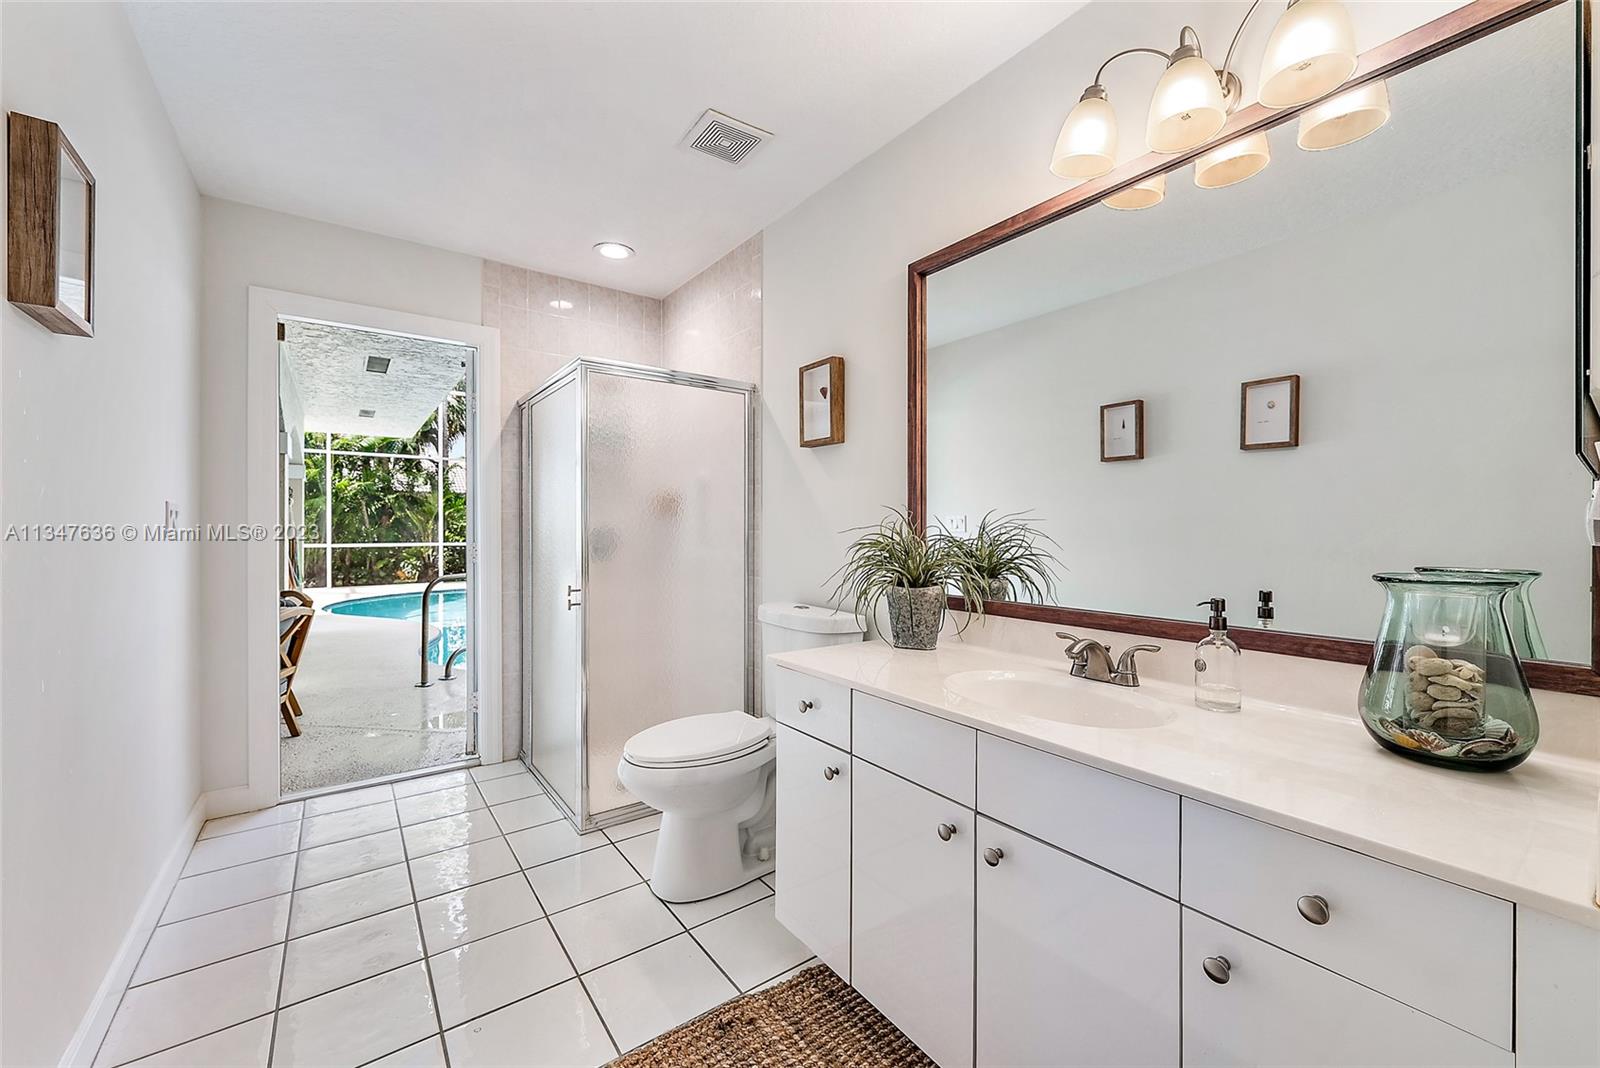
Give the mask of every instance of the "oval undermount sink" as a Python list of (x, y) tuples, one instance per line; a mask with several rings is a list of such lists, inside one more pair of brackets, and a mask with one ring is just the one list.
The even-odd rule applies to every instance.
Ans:
[(952, 674), (944, 680), (948, 694), (983, 706), (1091, 727), (1118, 729), (1136, 729), (1160, 726), (1176, 718), (1177, 708), (1172, 704), (1140, 693), (1137, 689), (1092, 682), (1056, 672), (979, 670)]

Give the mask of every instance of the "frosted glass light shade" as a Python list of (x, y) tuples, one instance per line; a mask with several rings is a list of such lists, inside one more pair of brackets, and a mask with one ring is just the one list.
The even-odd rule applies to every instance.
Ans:
[(1117, 149), (1117, 125), (1114, 111), (1105, 98), (1086, 97), (1074, 107), (1064, 122), (1055, 146), (1050, 167), (1052, 173), (1062, 178), (1094, 178), (1109, 172), (1115, 165)]
[(1281, 108), (1305, 103), (1332, 91), (1354, 73), (1358, 62), (1350, 14), (1338, 0), (1298, 0), (1283, 13), (1271, 33), (1264, 52), (1259, 82), (1259, 101), (1268, 107)]
[(1202, 144), (1221, 131), (1227, 117), (1223, 93), (1217, 72), (1202, 56), (1192, 55), (1173, 63), (1161, 77), (1152, 95), (1147, 124), (1147, 142), (1153, 151), (1165, 153), (1180, 152)]
[(1267, 136), (1263, 131), (1222, 144), (1199, 157), (1195, 164), (1195, 184), (1202, 189), (1222, 188), (1248, 179), (1263, 170), (1270, 161), (1270, 150)]
[(1164, 199), (1166, 186), (1166, 173), (1160, 173), (1106, 198), (1102, 202), (1106, 207), (1118, 210), (1139, 210), (1157, 205)]
[(1340, 94), (1308, 109), (1300, 116), (1297, 142), (1300, 148), (1311, 151), (1327, 150), (1349, 144), (1371, 134), (1387, 123), (1392, 112), (1385, 80), (1377, 80)]

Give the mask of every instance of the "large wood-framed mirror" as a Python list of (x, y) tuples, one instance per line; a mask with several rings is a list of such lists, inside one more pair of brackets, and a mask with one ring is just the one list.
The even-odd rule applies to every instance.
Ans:
[[(1182, 640), (1204, 636), (1196, 601), (1225, 595), (1241, 647), (1354, 663), (1368, 660), (1384, 599), (1371, 574), (1426, 566), (1537, 569), (1532, 598), (1544, 646), (1526, 665), (1532, 685), (1600, 695), (1600, 642), (1595, 595), (1600, 566), (1580, 521), (1600, 457), (1591, 452), (1595, 408), (1589, 394), (1588, 11), (1577, 0), (1479, 0), (1365, 53), (1347, 87), (1385, 83), (1392, 113), (1382, 130), (1333, 151), (1300, 150), (1301, 108), (1242, 107), (1215, 142), (1177, 155), (1148, 154), (913, 263), (909, 269), (909, 507), (916, 522), (958, 530), (989, 513), (1027, 512), (1060, 546), (1053, 603), (994, 599), (988, 613)], [(1257, 132), (1266, 136), (1272, 164), (1246, 182), (1220, 189), (1197, 189), (1192, 164), (1210, 147)], [(1129, 411), (1138, 397), (1138, 447), (1107, 463), (1103, 406)], [(1116, 211), (1100, 202), (1162, 175), (1165, 199), (1144, 211)], [(1273, 591), (1273, 629), (1256, 625), (1259, 590)]]

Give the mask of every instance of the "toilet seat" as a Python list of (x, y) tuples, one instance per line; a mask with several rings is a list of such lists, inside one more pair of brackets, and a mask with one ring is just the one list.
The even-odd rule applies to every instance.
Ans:
[(771, 722), (765, 718), (752, 716), (737, 710), (697, 715), (661, 723), (634, 735), (625, 745), (623, 756), (627, 763), (644, 768), (683, 768), (727, 761), (756, 751), (767, 745), (772, 735)]

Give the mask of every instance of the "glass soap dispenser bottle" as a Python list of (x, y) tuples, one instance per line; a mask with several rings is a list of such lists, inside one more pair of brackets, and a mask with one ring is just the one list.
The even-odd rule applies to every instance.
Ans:
[(1225, 598), (1218, 598), (1198, 602), (1198, 606), (1209, 607), (1208, 636), (1195, 646), (1195, 702), (1199, 708), (1216, 711), (1238, 711), (1241, 706), (1241, 652), (1239, 647), (1228, 635)]

